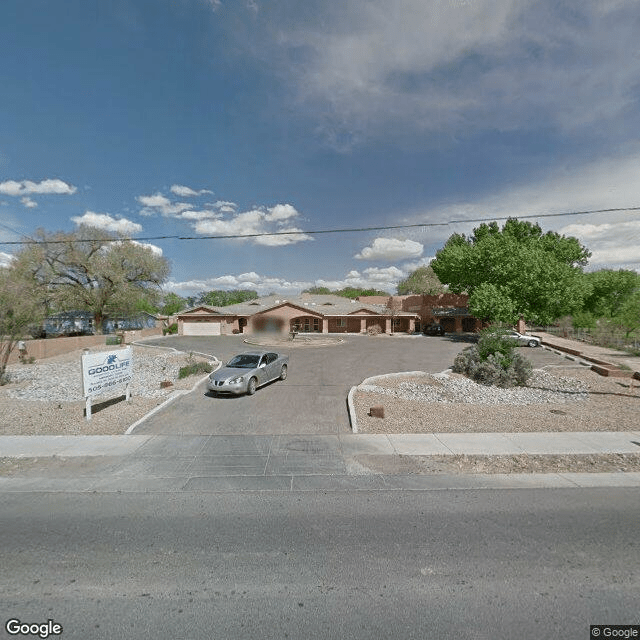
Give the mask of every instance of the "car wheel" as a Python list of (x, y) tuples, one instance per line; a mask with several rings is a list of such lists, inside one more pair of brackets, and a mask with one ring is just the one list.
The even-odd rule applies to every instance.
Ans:
[(279, 378), (284, 381), (287, 377), (287, 365), (283, 365), (281, 369), (281, 372)]
[(251, 395), (255, 394), (257, 386), (257, 379), (253, 376), (249, 381), (247, 387), (247, 395)]
[(537, 347), (539, 343), (538, 342), (534, 340), (530, 340), (528, 343), (528, 346), (532, 348)]

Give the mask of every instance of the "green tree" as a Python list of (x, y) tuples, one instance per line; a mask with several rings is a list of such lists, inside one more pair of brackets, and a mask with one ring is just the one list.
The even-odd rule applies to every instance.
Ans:
[(146, 303), (155, 305), (160, 296), (160, 286), (169, 275), (169, 264), (167, 260), (153, 252), (151, 248), (99, 229), (81, 225), (76, 231), (69, 233), (61, 232), (49, 233), (41, 229), (36, 232), (33, 244), (28, 245), (16, 255), (15, 265), (25, 273), (29, 273), (34, 284), (38, 286), (47, 308), (58, 310), (87, 310), (93, 313), (96, 332), (100, 332), (104, 316), (109, 312), (134, 313)]
[(187, 307), (187, 300), (172, 292), (164, 294), (160, 310), (161, 314), (169, 316), (173, 315), (181, 311)]
[(325, 287), (312, 287), (302, 291), (303, 295), (305, 293), (309, 294), (320, 295), (328, 295), (333, 293), (329, 288)]
[(618, 324), (625, 330), (627, 339), (631, 333), (640, 329), (640, 291), (637, 291), (628, 297), (622, 305), (615, 318)]
[(14, 264), (6, 268), (0, 268), (0, 384), (4, 384), (6, 380), (6, 370), (9, 359), (19, 340), (24, 339), (27, 335), (31, 327), (41, 322), (45, 315), (45, 306), (40, 287), (36, 285), (35, 281), (19, 267)]
[(423, 266), (415, 270), (405, 279), (398, 284), (397, 289), (399, 295), (415, 294), (430, 295), (436, 295), (447, 291), (434, 272), (431, 266)]
[(258, 298), (257, 292), (252, 290), (213, 290), (206, 292), (200, 292), (197, 303), (210, 306), (226, 306), (243, 302)]
[(391, 296), (388, 292), (371, 288), (371, 289), (358, 288), (354, 287), (345, 287), (345, 288), (338, 290), (332, 292), (333, 294), (352, 299), (355, 299), (361, 296)]
[(614, 270), (604, 269), (584, 274), (584, 276), (590, 286), (590, 291), (584, 302), (583, 311), (588, 313), (597, 318), (605, 317), (612, 318), (618, 315), (629, 298), (636, 292), (640, 290), (640, 274), (630, 270)]
[(581, 271), (591, 253), (575, 238), (562, 236), (554, 232), (543, 233), (539, 225), (510, 218), (501, 230), (495, 222), (477, 227), (470, 238), (460, 234), (453, 234), (430, 265), (438, 277), (454, 293), (466, 292), (470, 295), (469, 306), (474, 315), (488, 320), (515, 323), (521, 315), (528, 321), (546, 324), (581, 307), (590, 287)]

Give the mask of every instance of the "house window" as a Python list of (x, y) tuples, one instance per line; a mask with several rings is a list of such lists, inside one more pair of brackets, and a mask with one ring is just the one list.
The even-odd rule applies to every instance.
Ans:
[(346, 320), (343, 318), (338, 318), (336, 322), (337, 322), (337, 326), (338, 328), (342, 328), (346, 327)]
[(314, 318), (313, 321), (313, 325), (315, 333), (320, 331), (320, 321), (318, 318)]

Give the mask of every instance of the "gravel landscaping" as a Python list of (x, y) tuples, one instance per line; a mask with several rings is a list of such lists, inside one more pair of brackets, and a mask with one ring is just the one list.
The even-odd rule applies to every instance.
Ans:
[[(632, 389), (628, 379), (602, 377), (586, 368), (577, 366), (557, 366), (535, 370), (529, 385), (521, 388), (503, 389), (476, 384), (460, 374), (448, 373), (379, 378), (372, 384), (361, 385), (354, 395), (358, 429), (362, 433), (527, 432), (556, 431), (624, 431), (637, 429), (640, 404), (640, 385), (636, 382)], [(369, 417), (370, 408), (377, 405), (384, 406), (385, 418)]]
[[(131, 387), (131, 398), (129, 402), (124, 401), (124, 388), (117, 390), (115, 396), (97, 397), (92, 404), (92, 418), (88, 422), (84, 416), (85, 402), (83, 398), (80, 362), (81, 351), (76, 351), (41, 362), (26, 365), (18, 364), (9, 367), (10, 383), (0, 387), (0, 435), (113, 435), (124, 434), (128, 427), (164, 401), (176, 390), (191, 389), (203, 376), (193, 376), (178, 380), (179, 369), (187, 364), (188, 354), (156, 348), (141, 347), (133, 345), (133, 381)], [(162, 381), (170, 381), (172, 385), (166, 388), (161, 388)], [(98, 346), (90, 351), (105, 351), (105, 346)], [(206, 359), (195, 357), (196, 361)]]

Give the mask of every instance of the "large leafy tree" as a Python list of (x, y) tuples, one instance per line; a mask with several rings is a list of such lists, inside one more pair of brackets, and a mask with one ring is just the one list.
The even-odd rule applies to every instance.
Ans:
[(319, 295), (336, 295), (352, 299), (355, 299), (361, 296), (390, 296), (388, 292), (372, 288), (368, 289), (355, 287), (348, 287), (338, 290), (331, 290), (326, 287), (312, 287), (301, 291), (304, 293)]
[(6, 380), (6, 368), (11, 354), (17, 345), (18, 341), (26, 337), (30, 330), (31, 326), (41, 321), (45, 314), (45, 306), (36, 286), (33, 281), (13, 265), (6, 267), (0, 268), (0, 384), (4, 384)]
[(97, 228), (82, 226), (72, 233), (60, 232), (50, 233), (41, 229), (36, 232), (33, 244), (28, 245), (16, 255), (15, 265), (31, 278), (39, 288), (40, 294), (49, 310), (87, 310), (93, 313), (96, 331), (100, 332), (105, 314), (109, 312), (132, 313), (144, 307), (146, 303), (155, 304), (160, 294), (160, 286), (167, 278), (170, 270), (168, 261), (148, 247)]
[(640, 290), (640, 274), (634, 271), (621, 269), (615, 270), (604, 269), (585, 274), (586, 279), (590, 286), (590, 291), (584, 302), (584, 310), (597, 318), (606, 317), (612, 318), (618, 315), (625, 304), (633, 294)]
[(442, 283), (447, 284), (453, 293), (469, 293), (469, 306), (473, 314), (483, 319), (513, 323), (521, 316), (531, 322), (546, 324), (581, 307), (590, 287), (581, 271), (591, 253), (575, 238), (562, 236), (554, 232), (543, 233), (539, 225), (510, 218), (501, 230), (496, 222), (480, 225), (469, 238), (459, 234), (452, 235), (430, 265)]
[(423, 266), (415, 270), (405, 279), (398, 284), (397, 289), (399, 295), (415, 294), (432, 295), (436, 295), (447, 291), (434, 272), (431, 266)]

